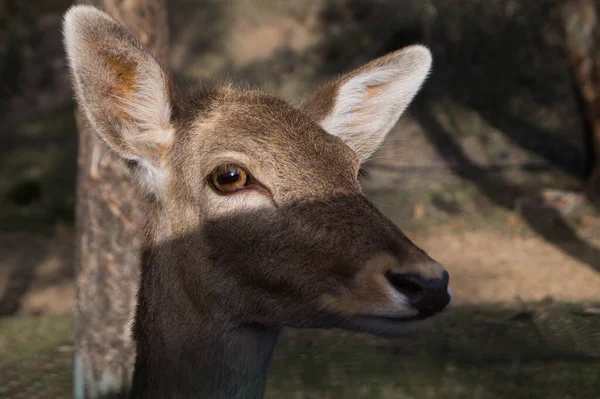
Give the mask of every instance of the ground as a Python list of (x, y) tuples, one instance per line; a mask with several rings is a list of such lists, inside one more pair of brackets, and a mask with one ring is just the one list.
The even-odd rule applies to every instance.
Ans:
[[(585, 159), (581, 124), (562, 47), (558, 1), (405, 0), (401, 1), (313, 0), (301, 3), (272, 0), (227, 2), (175, 0), (170, 8), (172, 55), (168, 63), (180, 83), (199, 83), (208, 75), (253, 83), (296, 102), (323, 80), (384, 53), (414, 42), (426, 43), (434, 53), (434, 70), (425, 88), (375, 156), (365, 165), (364, 190), (379, 208), (450, 272), (454, 298), (453, 307), (430, 332), (393, 341), (337, 331), (286, 331), (276, 351), (269, 382), (268, 397), (463, 398), (600, 398), (600, 213), (582, 194)], [(70, 2), (55, 0), (24, 7), (19, 1), (10, 4), (11, 23), (0, 25), (0, 68), (11, 84), (1, 87), (0, 145), (0, 317), (0, 369), (0, 397), (71, 397), (72, 313), (75, 292), (72, 256), (76, 139), (73, 102), (60, 43), (60, 15)]]
[[(434, 329), (420, 335), (388, 340), (365, 335), (335, 331), (286, 330), (275, 352), (268, 382), (267, 398), (508, 398), (598, 398), (600, 366), (600, 318), (592, 308), (554, 303), (548, 301), (521, 308), (510, 306), (461, 306), (450, 312), (438, 322)], [(36, 318), (17, 318), (0, 320), (0, 396), (8, 398), (71, 398), (72, 320), (69, 316), (45, 316)]]

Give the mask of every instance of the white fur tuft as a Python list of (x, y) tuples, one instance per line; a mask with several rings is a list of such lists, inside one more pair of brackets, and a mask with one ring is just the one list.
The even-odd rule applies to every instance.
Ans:
[(75, 70), (79, 65), (79, 52), (84, 42), (84, 31), (88, 28), (90, 24), (97, 24), (99, 20), (105, 23), (115, 23), (107, 14), (94, 7), (86, 5), (77, 5), (70, 7), (65, 14), (63, 20), (63, 31), (64, 43), (70, 67)]

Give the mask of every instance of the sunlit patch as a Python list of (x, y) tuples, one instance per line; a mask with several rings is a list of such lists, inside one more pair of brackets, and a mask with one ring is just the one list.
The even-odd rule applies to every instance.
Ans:
[(321, 299), (325, 308), (345, 316), (369, 315), (391, 317), (409, 317), (415, 315), (415, 310), (409, 305), (408, 300), (405, 296), (393, 289), (385, 276), (387, 271), (398, 267), (398, 262), (394, 256), (388, 253), (381, 253), (371, 258), (359, 271), (354, 277), (351, 286), (332, 294), (326, 295)]
[(237, 213), (244, 213), (273, 207), (272, 199), (266, 193), (251, 189), (241, 190), (231, 195), (220, 195), (216, 193), (210, 193), (210, 206), (207, 207), (207, 215), (209, 219), (226, 216), (234, 215)]

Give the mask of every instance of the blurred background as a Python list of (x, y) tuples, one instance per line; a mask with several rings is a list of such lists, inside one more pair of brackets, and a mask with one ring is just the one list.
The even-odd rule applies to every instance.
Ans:
[[(584, 46), (567, 33), (569, 23), (588, 33), (597, 27), (593, 7), (571, 22), (568, 0), (255, 0), (169, 0), (170, 54), (168, 64), (177, 81), (189, 86), (214, 77), (250, 83), (296, 103), (328, 78), (411, 43), (428, 44), (434, 55), (433, 73), (422, 91), (372, 160), (363, 167), (362, 186), (375, 204), (416, 242), (449, 269), (456, 306), (430, 332), (393, 341), (337, 331), (286, 331), (274, 355), (267, 395), (271, 398), (531, 398), (600, 398), (600, 212), (593, 199), (600, 196), (592, 181), (594, 163), (594, 113), (586, 100), (593, 99), (600, 74), (586, 82), (580, 69), (600, 71), (593, 54), (587, 60)], [(61, 17), (72, 2), (63, 0), (1, 0), (0, 5), (0, 398), (71, 397), (72, 317), (75, 295), (73, 253), (77, 134), (74, 101), (61, 41)]]

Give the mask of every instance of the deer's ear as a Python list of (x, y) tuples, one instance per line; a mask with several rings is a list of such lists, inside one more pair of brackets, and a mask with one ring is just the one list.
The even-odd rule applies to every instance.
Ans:
[(356, 152), (362, 161), (367, 160), (370, 155), (378, 149), (387, 134), (393, 127), (419, 90), (430, 70), (432, 59), (430, 51), (422, 46), (410, 46), (375, 60), (318, 89), (316, 93), (302, 105), (302, 110), (307, 113), (329, 133), (339, 137)]
[[(159, 64), (128, 31), (102, 11), (89, 6), (74, 6), (65, 14), (63, 30), (65, 47), (79, 105), (83, 110), (89, 122), (107, 145), (124, 159), (134, 161), (144, 169), (148, 178), (157, 180), (161, 175), (162, 161), (172, 142), (174, 131), (171, 119), (172, 113), (170, 92), (168, 79)], [(155, 186), (159, 181), (149, 182)]]

